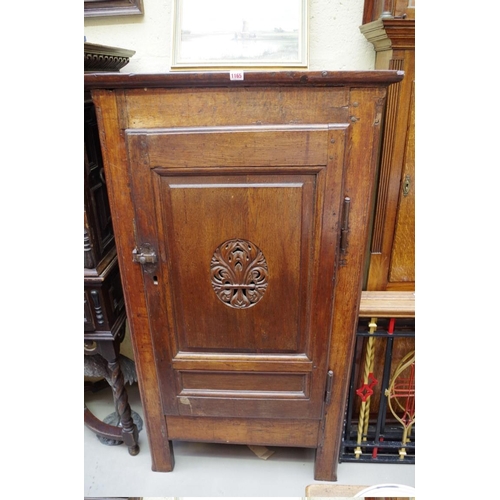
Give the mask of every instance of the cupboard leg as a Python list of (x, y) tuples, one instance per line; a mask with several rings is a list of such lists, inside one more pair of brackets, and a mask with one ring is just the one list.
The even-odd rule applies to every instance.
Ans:
[(158, 441), (150, 438), (150, 444), (152, 460), (152, 471), (157, 472), (171, 472), (174, 468), (175, 460), (172, 441), (167, 439)]
[(336, 421), (335, 416), (327, 411), (323, 419), (321, 431), (322, 437), (318, 440), (322, 443), (316, 450), (314, 470), (314, 479), (321, 481), (337, 481), (337, 473), (339, 450), (340, 443), (341, 429)]
[(337, 457), (333, 456), (327, 456), (322, 448), (319, 448), (316, 450), (316, 454), (314, 470), (314, 479), (320, 481), (337, 481)]

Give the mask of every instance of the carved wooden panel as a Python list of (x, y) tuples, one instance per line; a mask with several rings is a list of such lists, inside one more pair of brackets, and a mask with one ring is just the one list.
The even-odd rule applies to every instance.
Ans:
[(84, 113), (84, 224), (84, 267), (88, 269), (87, 273), (96, 275), (100, 273), (108, 263), (115, 249), (113, 229), (104, 172), (94, 105), (90, 102), (85, 104)]
[(96, 72), (100, 71), (105, 72), (119, 71), (129, 63), (130, 59), (136, 52), (132, 50), (85, 42), (84, 45), (84, 72)]
[(234, 239), (226, 241), (217, 247), (211, 261), (211, 279), (213, 288), (218, 298), (225, 304), (231, 307), (238, 308), (252, 307), (262, 299), (267, 288), (268, 282), (268, 269), (266, 260), (261, 250), (249, 240)]
[(84, 304), (85, 310), (85, 331), (111, 331), (114, 324), (125, 311), (121, 281), (116, 255), (110, 263), (98, 277), (91, 277), (87, 276), (84, 280), (85, 294)]
[(96, 328), (90, 302), (90, 298), (87, 293), (88, 292), (84, 292), (84, 331), (94, 331)]

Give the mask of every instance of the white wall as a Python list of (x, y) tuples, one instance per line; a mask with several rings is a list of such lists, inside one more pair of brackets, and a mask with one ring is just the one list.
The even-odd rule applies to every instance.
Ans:
[[(170, 71), (172, 56), (172, 20), (174, 0), (144, 0), (144, 16), (132, 16), (84, 18), (84, 32), (87, 42), (124, 48), (137, 51), (128, 64), (122, 69), (121, 73), (161, 73)], [(375, 53), (372, 44), (367, 41), (359, 30), (362, 18), (364, 0), (309, 0), (309, 70), (368, 70), (374, 68)]]

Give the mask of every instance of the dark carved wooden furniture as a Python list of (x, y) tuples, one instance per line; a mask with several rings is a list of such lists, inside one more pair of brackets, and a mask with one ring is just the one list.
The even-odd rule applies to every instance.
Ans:
[(119, 365), (119, 346), (124, 337), (126, 316), (110, 211), (103, 168), (95, 110), (89, 94), (84, 102), (84, 174), (84, 332), (85, 354), (90, 355), (98, 353), (107, 360), (116, 410), (122, 426), (109, 425), (96, 418), (85, 405), (84, 419), (85, 425), (102, 437), (126, 443), (131, 454), (135, 455), (139, 452), (137, 427), (133, 420), (125, 386), (124, 378)]
[(132, 50), (85, 42), (84, 45), (84, 69), (86, 72), (111, 71), (119, 71), (130, 62), (130, 58), (136, 53)]
[(366, 39), (372, 43), (376, 52), (375, 69), (385, 69), (404, 70), (405, 76), (403, 81), (389, 88), (378, 179), (378, 188), (374, 213), (374, 222), (371, 240), (369, 265), (366, 282), (366, 289), (374, 291), (415, 291), (415, 2), (411, 0), (366, 0), (364, 13), (363, 24), (360, 28)]
[(105, 169), (121, 273), (154, 471), (172, 471), (174, 464), (172, 441), (181, 440), (316, 448), (315, 479), (336, 480), (338, 457), (360, 299), (373, 189), (387, 87), (403, 78), (400, 71), (326, 72), (245, 72), (243, 81), (231, 81), (227, 72), (143, 75), (89, 74), (84, 77), (97, 109)]

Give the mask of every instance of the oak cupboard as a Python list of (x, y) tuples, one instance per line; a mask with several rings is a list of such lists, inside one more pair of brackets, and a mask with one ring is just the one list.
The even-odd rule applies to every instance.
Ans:
[(231, 81), (227, 72), (138, 75), (85, 74), (85, 87), (91, 90), (97, 113), (117, 250), (154, 471), (171, 471), (175, 465), (171, 441), (182, 440), (316, 448), (315, 480), (336, 480), (337, 463), (360, 298), (374, 180), (388, 86), (403, 79), (402, 71), (330, 72), (255, 72), (245, 72), (243, 81)]

